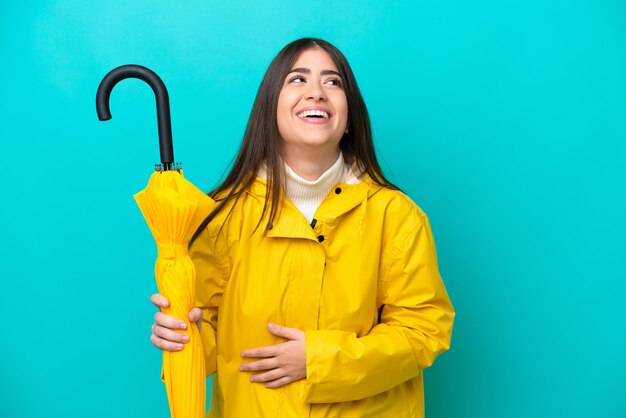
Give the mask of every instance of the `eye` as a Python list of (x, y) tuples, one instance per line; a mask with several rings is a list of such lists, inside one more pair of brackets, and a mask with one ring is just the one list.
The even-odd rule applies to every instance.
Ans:
[(326, 81), (325, 84), (338, 87), (342, 87), (343, 85), (342, 81), (338, 78), (334, 78)]
[(294, 75), (288, 79), (288, 83), (300, 84), (305, 82), (306, 81), (303, 76), (299, 75)]

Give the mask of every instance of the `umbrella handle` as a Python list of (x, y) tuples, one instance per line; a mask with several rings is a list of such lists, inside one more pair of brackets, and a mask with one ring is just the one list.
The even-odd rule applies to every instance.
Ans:
[(109, 101), (112, 90), (117, 83), (127, 78), (137, 78), (142, 80), (149, 84), (156, 96), (158, 127), (161, 161), (163, 165), (163, 170), (171, 170), (174, 161), (173, 152), (170, 110), (169, 105), (169, 96), (165, 85), (159, 76), (148, 68), (137, 65), (123, 65), (112, 70), (103, 78), (98, 88), (96, 96), (96, 107), (99, 120), (104, 121), (111, 119)]

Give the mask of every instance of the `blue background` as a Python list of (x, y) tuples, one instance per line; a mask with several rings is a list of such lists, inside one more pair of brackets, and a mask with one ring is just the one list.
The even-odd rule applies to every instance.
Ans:
[(132, 79), (119, 84), (111, 97), (112, 121), (98, 122), (94, 106), (97, 83), (114, 67), (131, 62), (148, 66), (164, 79), (170, 94), (176, 159), (185, 163), (187, 177), (205, 191), (216, 185), (238, 147), (258, 85), (269, 62), (283, 45), (301, 36), (320, 36), (336, 44), (350, 60), (372, 116), (377, 147), (385, 172), (429, 214), (437, 243), (441, 270), (458, 314), (452, 348), (426, 372), (427, 417), (624, 417), (626, 408), (625, 254), (626, 60), (626, 3), (621, 0), (567, 0), (395, 2), (360, 1), (328, 2), (108, 1), (1, 2), (0, 8), (0, 140), (3, 159), (0, 316), (3, 323), (0, 342), (0, 417), (169, 417), (165, 392), (159, 377), (161, 356), (148, 340), (154, 311), (148, 297), (156, 288), (152, 272), (156, 250), (131, 194), (143, 188), (158, 156), (154, 97), (147, 85)]

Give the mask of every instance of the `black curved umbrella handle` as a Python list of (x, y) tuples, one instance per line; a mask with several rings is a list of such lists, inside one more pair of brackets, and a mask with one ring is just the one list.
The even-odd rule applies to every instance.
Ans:
[(148, 68), (137, 65), (125, 65), (116, 68), (109, 72), (103, 79), (98, 88), (96, 98), (96, 106), (98, 117), (102, 122), (111, 119), (109, 101), (112, 90), (117, 83), (127, 78), (137, 78), (142, 80), (149, 84), (156, 96), (158, 127), (161, 161), (163, 165), (162, 170), (172, 170), (174, 161), (169, 100), (169, 96), (165, 85), (159, 76)]

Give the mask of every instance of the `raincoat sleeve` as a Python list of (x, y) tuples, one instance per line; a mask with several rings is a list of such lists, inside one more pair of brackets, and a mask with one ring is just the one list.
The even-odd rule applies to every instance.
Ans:
[(304, 401), (310, 403), (326, 403), (358, 400), (386, 391), (403, 382), (419, 375), (422, 369), (430, 366), (438, 355), (449, 348), (454, 315), (454, 311), (439, 274), (434, 243), (427, 217), (418, 209), (419, 213), (404, 231), (392, 244), (389, 265), (383, 264), (379, 279), (379, 305), (382, 309), (379, 323), (373, 327), (367, 335), (359, 337), (353, 332), (338, 330), (320, 330), (306, 331), (306, 363), (307, 377), (304, 382), (301, 394)]
[(217, 371), (216, 356), (217, 349), (216, 344), (217, 314), (222, 295), (227, 283), (229, 269), (227, 259), (223, 254), (221, 241), (216, 240), (216, 233), (209, 225), (196, 239), (189, 248), (190, 256), (196, 268), (196, 306), (203, 310), (202, 324), (200, 332), (205, 358), (206, 376), (213, 375)]

